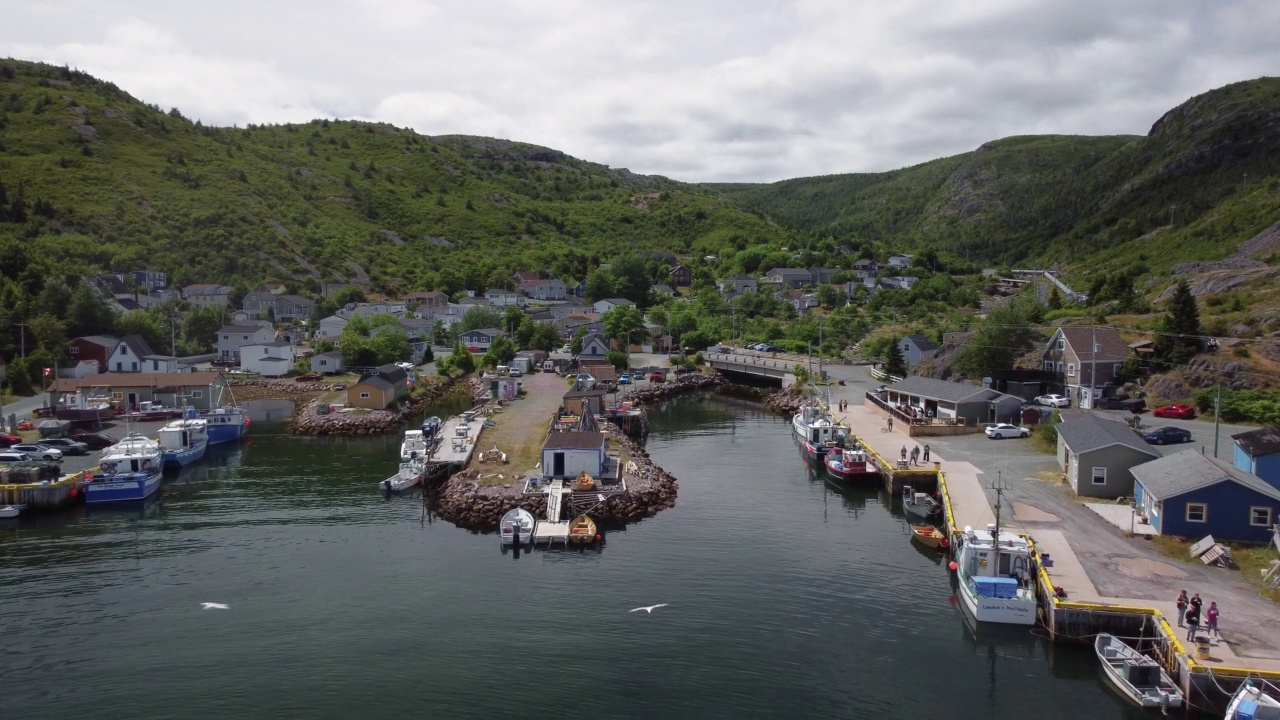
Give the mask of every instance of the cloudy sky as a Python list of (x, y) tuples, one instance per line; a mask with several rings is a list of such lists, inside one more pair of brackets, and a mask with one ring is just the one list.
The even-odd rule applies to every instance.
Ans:
[(1280, 26), (1280, 3), (1275, 0), (720, 0), (227, 0), (199, 3), (129, 0), (18, 0), (7, 3), (0, 29), (0, 55), (75, 66), (116, 84), (141, 99), (215, 125), (270, 123), (339, 117), (385, 121), (427, 134), (465, 133), (510, 138), (557, 148), (584, 159), (688, 181), (762, 181), (839, 172), (886, 170), (972, 149), (989, 140), (1016, 134), (1057, 133), (1093, 134), (1144, 133), (1164, 111), (1196, 94), (1228, 83), (1280, 72), (1280, 43), (1268, 35)]

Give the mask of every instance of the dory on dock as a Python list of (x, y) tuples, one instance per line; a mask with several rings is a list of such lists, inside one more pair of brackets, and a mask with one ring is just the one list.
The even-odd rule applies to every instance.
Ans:
[(1159, 664), (1153, 659), (1139, 652), (1113, 636), (1105, 633), (1098, 635), (1095, 641), (1095, 650), (1108, 680), (1119, 692), (1136, 705), (1146, 708), (1178, 708), (1182, 706), (1183, 694)]

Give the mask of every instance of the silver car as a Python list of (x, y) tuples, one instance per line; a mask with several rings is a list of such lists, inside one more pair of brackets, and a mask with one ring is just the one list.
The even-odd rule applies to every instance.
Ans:
[(33, 444), (19, 444), (11, 447), (10, 451), (22, 453), (33, 459), (55, 462), (60, 462), (63, 456), (61, 451), (53, 448), (48, 448)]

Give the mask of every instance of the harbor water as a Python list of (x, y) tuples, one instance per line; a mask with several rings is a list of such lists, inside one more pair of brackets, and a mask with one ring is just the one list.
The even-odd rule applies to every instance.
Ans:
[[(786, 718), (1136, 718), (1142, 716), (1104, 686), (1091, 647), (1052, 645), (1027, 629), (969, 628), (956, 604), (942, 558), (909, 542), (908, 524), (883, 490), (836, 488), (805, 468), (787, 422), (750, 403), (705, 396), (672, 401), (652, 416), (651, 455), (680, 480), (678, 506), (609, 536), (603, 549), (502, 554), (495, 536), (468, 532), (426, 515), (419, 497), (383, 497), (375, 484), (394, 470), (399, 438), (303, 439), (256, 420), (245, 447), (212, 450), (206, 460), (168, 481), (158, 500), (142, 507), (82, 507), (71, 513), (0, 524), (0, 608), (5, 718), (393, 717)], [(664, 603), (650, 614), (631, 609)]]

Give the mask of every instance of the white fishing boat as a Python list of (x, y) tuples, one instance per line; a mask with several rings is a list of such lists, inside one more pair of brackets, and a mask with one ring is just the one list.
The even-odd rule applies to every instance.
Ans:
[(1182, 693), (1155, 660), (1139, 652), (1113, 636), (1104, 633), (1097, 636), (1095, 642), (1095, 650), (1108, 679), (1121, 694), (1140, 707), (1165, 709), (1182, 707), (1183, 698)]
[(27, 506), (23, 504), (12, 504), (10, 505), (0, 505), (0, 519), (9, 519), (18, 518)]
[(532, 545), (534, 532), (537, 522), (533, 515), (527, 510), (518, 507), (510, 509), (502, 518), (499, 525), (500, 545), (507, 546), (518, 544), (525, 544)]
[(793, 430), (803, 445), (807, 458), (819, 462), (834, 442), (841, 428), (826, 410), (815, 404), (805, 404), (793, 417)]
[(158, 442), (140, 435), (129, 435), (105, 451), (97, 472), (87, 475), (83, 487), (86, 503), (95, 503), (145, 500), (160, 487), (163, 462), (163, 451)]
[(904, 512), (922, 519), (933, 520), (940, 518), (942, 511), (942, 505), (933, 497), (929, 493), (915, 492), (912, 486), (904, 486), (902, 495)]
[(417, 459), (426, 458), (429, 453), (433, 439), (429, 439), (422, 430), (407, 430), (404, 435), (400, 450), (400, 463), (406, 463)]
[(383, 489), (393, 492), (400, 492), (416, 486), (422, 482), (427, 467), (425, 458), (418, 457), (400, 463), (397, 474), (390, 476), (379, 484)]
[(206, 451), (209, 441), (207, 420), (197, 419), (197, 411), (193, 408), (188, 408), (185, 412), (186, 418), (169, 422), (157, 431), (157, 439), (163, 450), (163, 463), (166, 468), (182, 468), (202, 458)]
[(1236, 692), (1227, 708), (1224, 720), (1280, 720), (1280, 695), (1276, 696), (1269, 694), (1252, 680), (1247, 679)]
[(988, 525), (985, 533), (976, 532), (967, 526), (957, 540), (958, 546), (955, 552), (958, 577), (958, 594), (965, 609), (979, 622), (1031, 625), (1036, 621), (1037, 605), (1032, 568), (1032, 550), (1027, 538), (999, 530), (1001, 492), (997, 488), (996, 522)]

